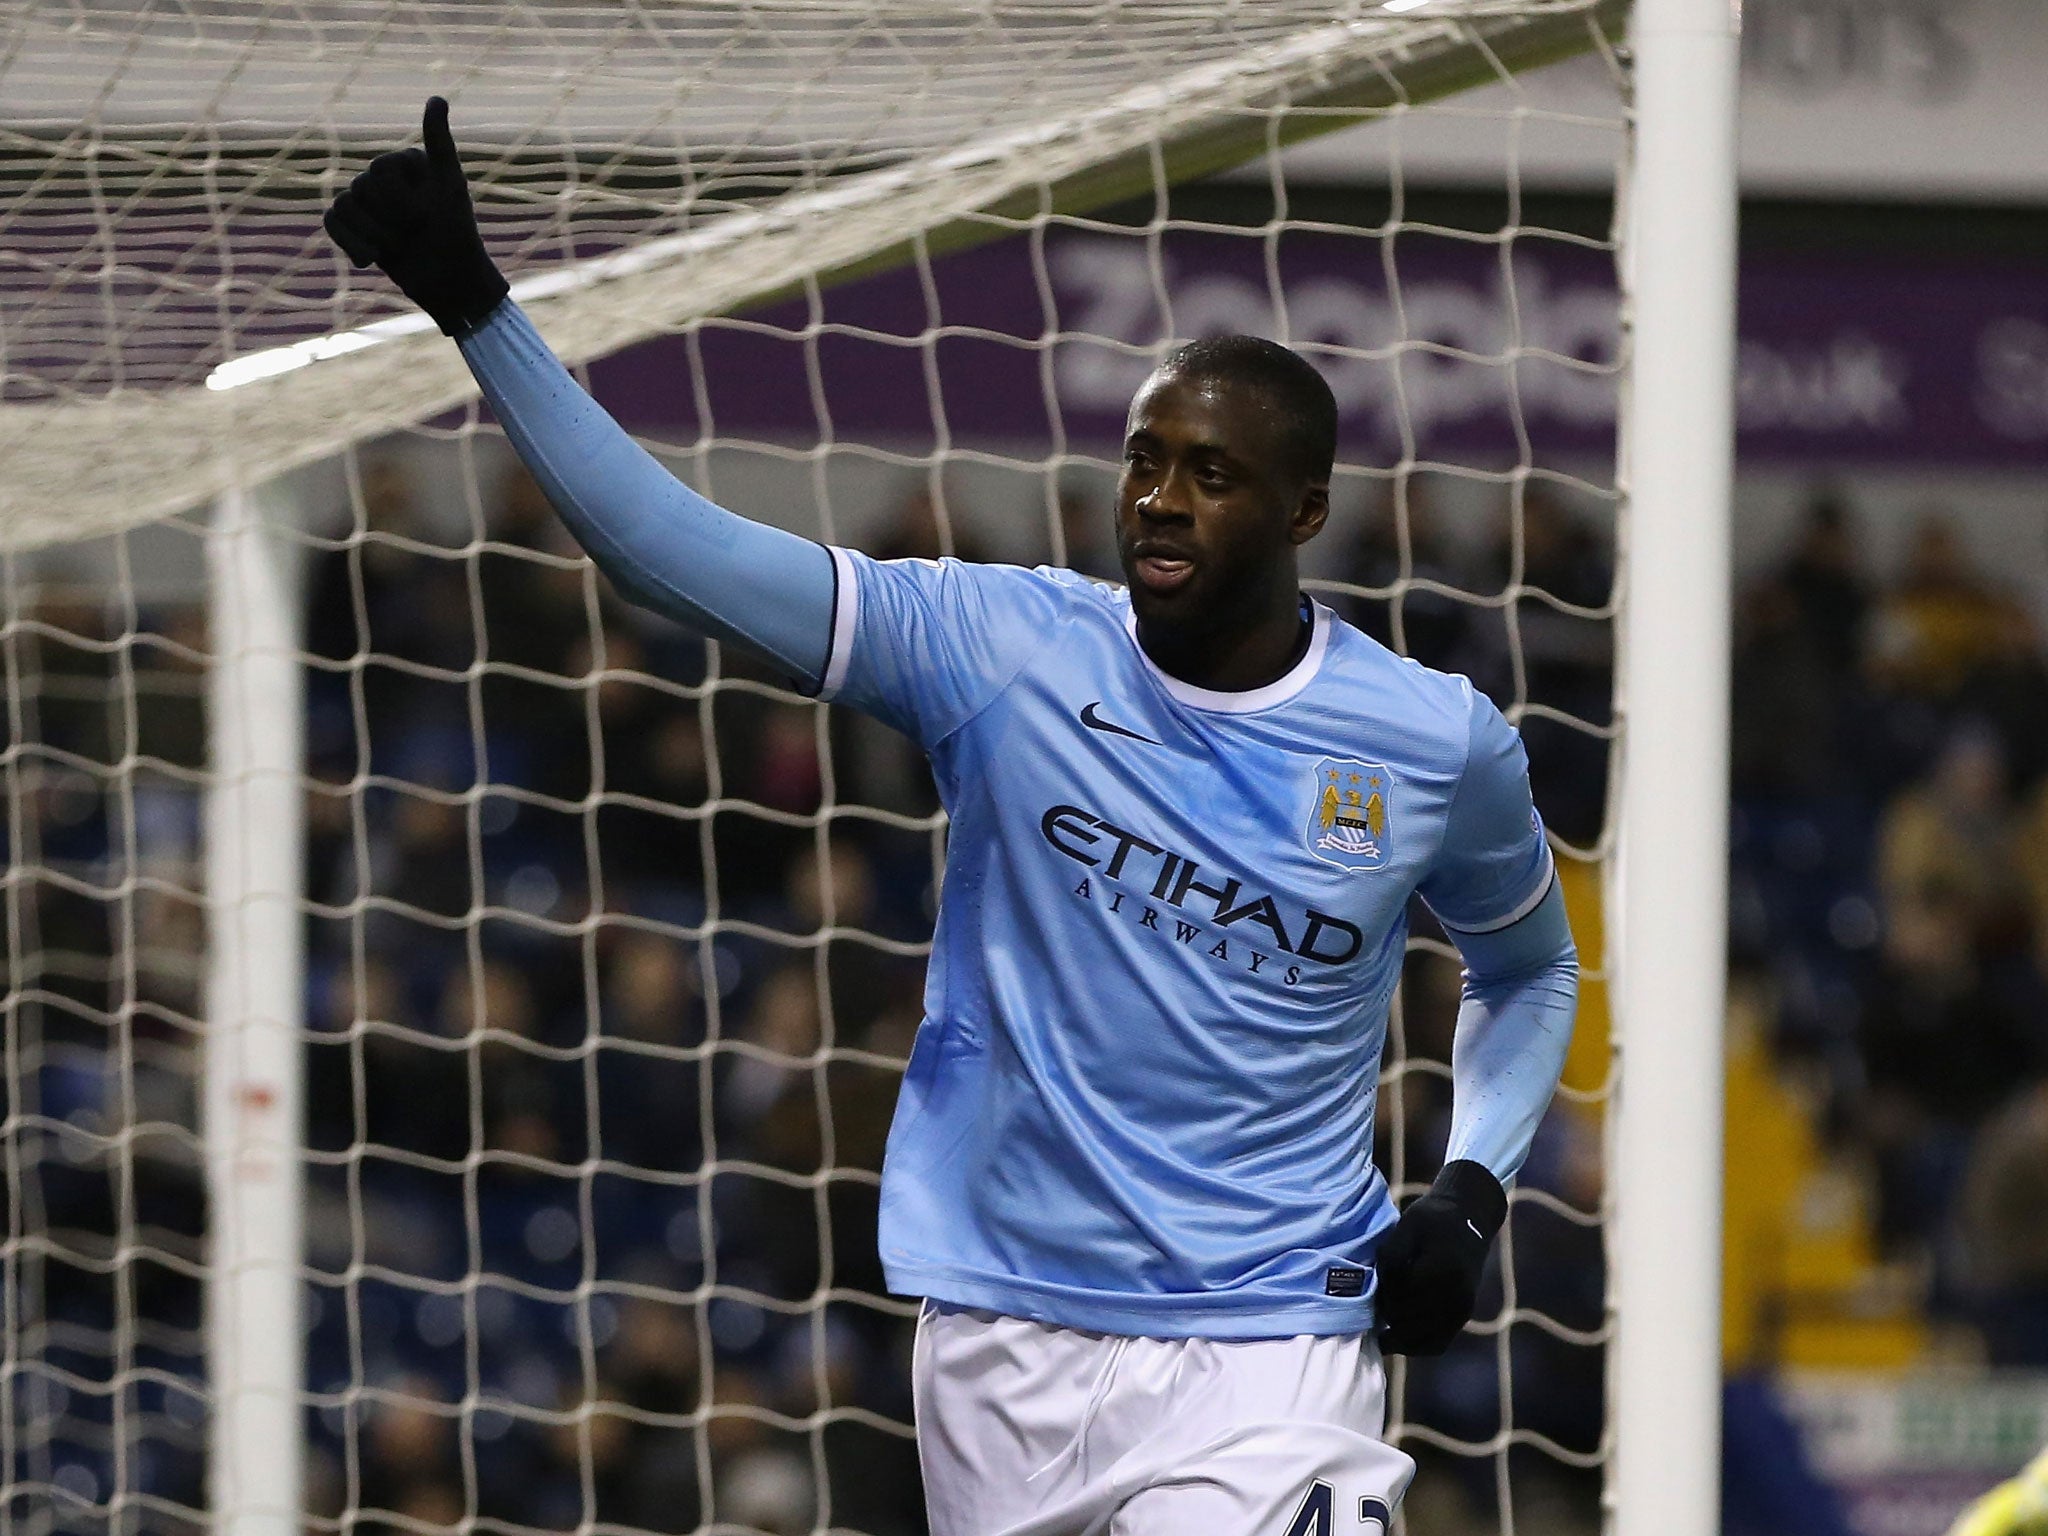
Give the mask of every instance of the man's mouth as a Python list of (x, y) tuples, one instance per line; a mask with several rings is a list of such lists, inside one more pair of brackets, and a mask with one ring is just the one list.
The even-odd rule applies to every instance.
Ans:
[(1150, 593), (1160, 595), (1172, 592), (1186, 583), (1194, 573), (1194, 560), (1177, 551), (1142, 546), (1136, 551), (1132, 566), (1133, 578)]

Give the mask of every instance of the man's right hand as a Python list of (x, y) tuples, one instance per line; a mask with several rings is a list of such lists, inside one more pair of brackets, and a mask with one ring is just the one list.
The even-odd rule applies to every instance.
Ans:
[(326, 231), (358, 268), (376, 264), (449, 336), (460, 336), (480, 325), (508, 294), (509, 286), (485, 251), (460, 160), (448, 124), (448, 102), (437, 95), (426, 102), (422, 128), (423, 146), (379, 155), (335, 200), (324, 218)]

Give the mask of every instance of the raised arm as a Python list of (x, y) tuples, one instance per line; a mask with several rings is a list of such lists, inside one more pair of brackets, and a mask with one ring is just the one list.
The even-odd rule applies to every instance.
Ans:
[(483, 245), (442, 98), (426, 103), (422, 147), (380, 156), (336, 199), (325, 220), (329, 233), (357, 266), (377, 265), (458, 344), (512, 444), (582, 546), (624, 595), (711, 638), (740, 645), (815, 690), (828, 674), (835, 610), (835, 565), (824, 546), (737, 516), (696, 494), (653, 459), (574, 381), (519, 309)]

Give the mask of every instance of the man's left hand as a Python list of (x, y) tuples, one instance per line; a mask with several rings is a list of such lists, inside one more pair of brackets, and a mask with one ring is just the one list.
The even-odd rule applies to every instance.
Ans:
[(1408, 1205), (1376, 1254), (1376, 1309), (1379, 1343), (1384, 1354), (1442, 1355), (1471, 1319), (1491, 1244), (1507, 1214), (1507, 1196), (1500, 1182), (1481, 1163), (1459, 1160), (1446, 1164), (1428, 1192)]

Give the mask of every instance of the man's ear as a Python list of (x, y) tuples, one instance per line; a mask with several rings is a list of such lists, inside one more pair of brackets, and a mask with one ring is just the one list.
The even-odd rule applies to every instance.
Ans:
[(1305, 489), (1291, 521), (1290, 534), (1291, 542), (1298, 546), (1314, 538), (1324, 527), (1329, 511), (1329, 492), (1327, 484), (1315, 483)]

